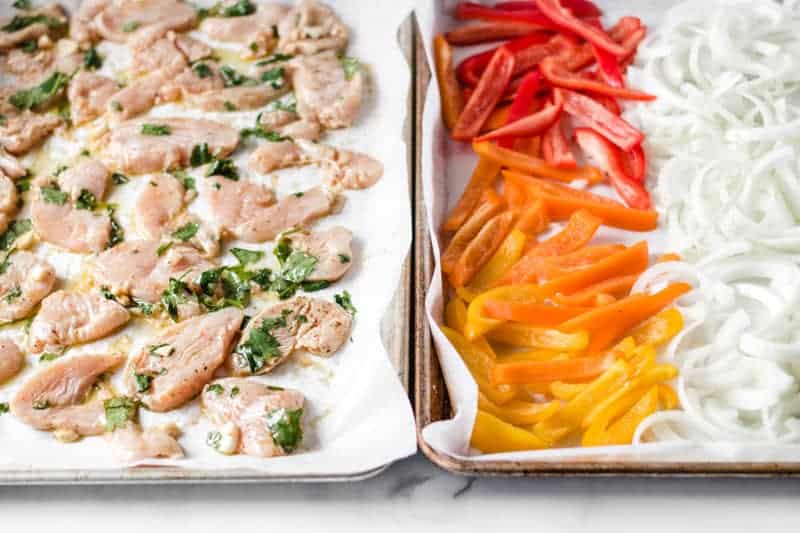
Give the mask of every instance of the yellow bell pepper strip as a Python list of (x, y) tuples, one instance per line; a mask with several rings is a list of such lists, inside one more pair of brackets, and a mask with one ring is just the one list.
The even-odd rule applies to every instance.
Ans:
[(471, 177), (455, 207), (454, 207), (443, 226), (444, 231), (456, 231), (466, 222), (480, 204), (482, 196), (486, 190), (492, 187), (495, 180), (499, 176), (500, 166), (495, 162), (480, 157)]
[(544, 449), (550, 447), (547, 442), (531, 432), (514, 426), (503, 421), (495, 416), (479, 409), (477, 414), (470, 442), (472, 447), (476, 448), (484, 453), (495, 453)]
[(549, 384), (549, 389), (552, 396), (560, 400), (568, 401), (574, 399), (579, 394), (587, 388), (590, 385), (586, 383), (567, 383), (560, 381), (556, 381)]
[(549, 361), (567, 359), (575, 355), (566, 352), (551, 350), (541, 350), (534, 350), (516, 351), (512, 353), (507, 353), (498, 358), (498, 362), (504, 363), (534, 361)]
[(493, 189), (486, 189), (481, 196), (481, 203), (458, 230), (449, 243), (441, 257), (442, 270), (446, 273), (450, 273), (454, 269), (465, 250), (485, 225), (491, 219), (503, 209), (503, 200), (497, 195)]
[(631, 368), (624, 360), (618, 360), (601, 375), (590, 383), (587, 387), (571, 400), (552, 416), (534, 426), (534, 433), (553, 444), (578, 430), (584, 417), (594, 406), (611, 392), (623, 384), (631, 376)]
[(548, 296), (553, 296), (559, 293), (570, 294), (611, 277), (623, 275), (639, 274), (648, 267), (648, 245), (646, 241), (642, 241), (628, 248), (596, 262), (588, 268), (568, 273), (539, 286), (542, 293)]
[(486, 264), (501, 245), (513, 227), (517, 215), (512, 211), (507, 211), (497, 215), (490, 220), (486, 224), (469, 244), (460, 257), (453, 269), (449, 274), (449, 280), (452, 286), (459, 287), (467, 285), (482, 267)]
[(602, 220), (587, 211), (578, 211), (571, 216), (569, 222), (562, 228), (560, 232), (530, 249), (503, 277), (497, 284), (501, 285), (527, 283), (536, 281), (536, 276), (533, 270), (540, 258), (562, 255), (578, 250), (588, 243), (602, 224)]
[(637, 274), (636, 275), (618, 276), (600, 282), (568, 295), (560, 294), (555, 297), (556, 301), (561, 304), (567, 306), (589, 306), (597, 303), (597, 297), (603, 295), (610, 295), (614, 297), (622, 297), (627, 296), (638, 278)]
[(434, 39), (434, 56), (437, 78), (440, 91), (441, 108), (444, 122), (448, 129), (453, 129), (464, 106), (462, 91), (456, 75), (453, 63), (453, 52), (451, 46), (442, 34), (437, 34)]
[(463, 334), (464, 328), (467, 321), (467, 307), (463, 300), (457, 297), (455, 297), (450, 299), (445, 308), (444, 318), (446, 326)]
[[(536, 199), (515, 209), (519, 214), (520, 212), (515, 228), (520, 230), (526, 234), (531, 236), (535, 236), (547, 230), (550, 223), (545, 204), (541, 199)], [(508, 202), (514, 194), (506, 194), (505, 196)], [(514, 199), (515, 203), (518, 200)]]
[(588, 350), (590, 354), (595, 353), (604, 349), (623, 336), (626, 332), (671, 304), (675, 299), (691, 290), (691, 286), (685, 283), (674, 283), (654, 294), (635, 294), (609, 305), (594, 309), (582, 315), (563, 323), (559, 328), (565, 332), (571, 332), (584, 330), (591, 332), (592, 340)]
[(651, 345), (646, 344), (644, 345), (638, 345), (634, 351), (627, 357), (628, 362), (634, 367), (634, 375), (639, 375), (644, 373), (655, 367), (656, 363), (657, 355), (655, 348)]
[(456, 290), (456, 295), (465, 302), (470, 303), (482, 293), (476, 291), (469, 287), (457, 287)]
[(544, 303), (528, 302), (512, 302), (488, 299), (483, 306), (483, 315), (493, 319), (531, 324), (543, 327), (555, 327), (590, 310), (584, 307), (572, 308)]
[(471, 289), (482, 292), (492, 287), (521, 256), (525, 247), (527, 236), (523, 232), (518, 229), (514, 229), (508, 235), (502, 244), (491, 258), (475, 276), (469, 285)]
[(590, 166), (580, 167), (576, 169), (564, 169), (548, 165), (544, 160), (519, 152), (501, 147), (489, 141), (473, 142), (473, 149), (480, 156), (489, 159), (507, 167), (530, 174), (564, 182), (569, 182), (579, 180), (585, 180), (592, 185), (601, 182), (606, 178), (599, 169)]
[(490, 401), (486, 396), (479, 392), (478, 399), (478, 408), (508, 423), (518, 426), (529, 426), (545, 419), (557, 411), (560, 406), (559, 402), (554, 401), (542, 403), (536, 403), (527, 401), (513, 400), (502, 406), (499, 406)]
[(495, 365), (490, 376), (491, 383), (497, 385), (501, 384), (516, 385), (557, 381), (587, 381), (600, 375), (614, 363), (614, 356), (600, 356), (598, 357), (582, 357), (563, 360), (547, 361), (538, 361), (499, 363)]
[(555, 329), (544, 328), (516, 323), (504, 323), (486, 333), (490, 340), (520, 347), (534, 348), (574, 352), (584, 351), (589, 344), (589, 334), (584, 331), (565, 333)]
[(684, 324), (683, 318), (680, 312), (676, 308), (672, 307), (662, 311), (655, 316), (649, 319), (633, 330), (629, 333), (637, 344), (649, 344), (657, 347), (669, 341), (683, 328)]
[(495, 363), (492, 357), (479, 349), (462, 335), (452, 329), (443, 326), (442, 330), (461, 356), (477, 384), (479, 391), (483, 392), (492, 402), (502, 405), (513, 399), (517, 392), (514, 387), (501, 385), (495, 386), (490, 383), (489, 378), (492, 369)]
[(525, 285), (503, 286), (484, 292), (470, 302), (468, 309), (467, 324), (465, 328), (465, 336), (471, 340), (484, 335), (492, 329), (501, 325), (503, 321), (486, 318), (483, 314), (483, 307), (486, 301), (492, 299), (512, 301), (529, 301), (534, 302), (543, 300), (543, 293), (537, 284)]
[(649, 231), (656, 228), (658, 215), (654, 210), (629, 208), (609, 198), (593, 194), (587, 191), (577, 189), (507, 170), (502, 170), (505, 183), (512, 181), (524, 188), (529, 199), (541, 198), (547, 206), (549, 216), (554, 220), (566, 220), (576, 211), (584, 209), (601, 218), (606, 225), (632, 231)]
[(668, 410), (675, 409), (678, 405), (679, 402), (677, 394), (671, 386), (662, 383), (658, 385), (659, 397), (659, 402), (662, 408)]
[(638, 398), (631, 408), (609, 426), (603, 420), (599, 419), (584, 433), (582, 440), (582, 446), (620, 445), (630, 444), (636, 429), (641, 422), (657, 410), (659, 398), (658, 386), (653, 386)]

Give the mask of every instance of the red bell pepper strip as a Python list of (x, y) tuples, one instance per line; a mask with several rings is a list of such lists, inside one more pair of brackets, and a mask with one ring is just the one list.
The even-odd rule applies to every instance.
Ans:
[(609, 111), (617, 116), (621, 115), (621, 109), (615, 98), (607, 96), (596, 94), (591, 97), (599, 103)]
[(445, 37), (448, 42), (455, 46), (465, 46), (489, 42), (506, 40), (524, 36), (532, 33), (541, 30), (540, 26), (526, 23), (502, 22), (482, 22), (480, 23), (465, 25), (445, 33)]
[(465, 107), (452, 131), (452, 137), (457, 140), (470, 140), (478, 135), (483, 124), (502, 97), (514, 68), (514, 55), (504, 47), (500, 47), (495, 53), (491, 61)]
[(538, 7), (545, 16), (562, 29), (579, 35), (584, 38), (589, 42), (614, 55), (620, 57), (627, 55), (627, 50), (603, 31), (585, 22), (578, 18), (566, 7), (562, 4), (561, 0), (535, 0)]
[(567, 138), (562, 128), (561, 122), (557, 121), (543, 135), (541, 143), (542, 152), (545, 160), (548, 164), (561, 168), (577, 169), (577, 163)]
[(492, 131), (476, 139), (477, 142), (492, 140), (507, 137), (515, 138), (522, 137), (533, 137), (543, 134), (553, 124), (557, 121), (561, 114), (563, 106), (552, 104), (547, 106), (539, 112), (529, 115), (521, 119), (502, 127)]
[(601, 135), (590, 128), (577, 128), (574, 132), (575, 140), (588, 157), (596, 163), (608, 176), (613, 187), (628, 206), (639, 209), (648, 209), (651, 203), (649, 195), (641, 185), (633, 180), (627, 175), (622, 159), (624, 155), (619, 149)]
[(538, 9), (530, 10), (504, 10), (486, 6), (472, 2), (460, 2), (457, 6), (454, 14), (457, 19), (464, 20), (479, 20), (497, 22), (522, 22), (530, 24), (535, 24), (541, 28), (556, 32), (561, 31), (560, 27)]
[(607, 110), (603, 105), (584, 95), (572, 91), (557, 89), (564, 99), (564, 110), (569, 114), (582, 120), (586, 125), (602, 135), (623, 150), (628, 151), (640, 144), (644, 138), (643, 134), (623, 119)]
[[(470, 56), (464, 60), (457, 66), (457, 73), (460, 81), (465, 84), (475, 87), (480, 79), (481, 75), (491, 60), (496, 48)], [(519, 70), (520, 60), (522, 56), (521, 52), (538, 44), (543, 44), (551, 39), (552, 34), (541, 32), (535, 32), (533, 33), (510, 41), (504, 44), (507, 49), (515, 54), (515, 71)]]
[[(562, 0), (564, 6), (570, 9), (574, 15), (580, 18), (594, 17), (598, 17), (602, 15), (602, 11), (592, 2), (588, 0)], [(518, 0), (516, 1), (509, 1), (499, 2), (494, 5), (495, 9), (510, 10), (524, 10), (533, 9), (538, 10), (538, 8), (533, 0)]]
[[(617, 57), (609, 53), (595, 45), (590, 43), (594, 57), (598, 64), (598, 71), (609, 86), (622, 89), (625, 85), (623, 77)], [(602, 30), (602, 26), (598, 19), (589, 22)]]
[(626, 174), (636, 182), (643, 183), (646, 175), (646, 157), (643, 149), (641, 145), (638, 145), (626, 154), (626, 158), (624, 162), (626, 166)]
[(554, 86), (580, 91), (591, 92), (624, 99), (647, 101), (655, 100), (655, 96), (639, 91), (622, 87), (622, 88), (613, 87), (602, 82), (589, 79), (585, 76), (573, 73), (559, 63), (559, 59), (555, 57), (549, 57), (540, 62), (539, 66), (540, 70), (545, 78)]
[[(532, 112), (531, 108), (536, 95), (544, 86), (545, 81), (540, 72), (536, 69), (523, 77), (510, 108), (508, 116), (505, 123), (506, 126), (512, 123), (519, 121)], [(508, 148), (513, 148), (515, 137), (506, 137), (500, 139), (498, 143), (501, 147)]]

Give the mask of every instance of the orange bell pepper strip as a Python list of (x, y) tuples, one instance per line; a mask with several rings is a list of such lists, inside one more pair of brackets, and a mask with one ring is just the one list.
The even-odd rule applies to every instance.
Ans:
[(537, 235), (545, 231), (549, 226), (549, 219), (544, 202), (539, 199), (535, 199), (529, 204), (515, 211), (521, 212), (515, 227), (528, 235)]
[(467, 285), (483, 266), (490, 260), (512, 229), (517, 215), (511, 211), (507, 211), (492, 218), (479, 232), (466, 248), (453, 269), (449, 274), (449, 280), (452, 286), (459, 287)]
[(578, 291), (568, 295), (560, 294), (556, 296), (556, 301), (561, 305), (577, 307), (580, 306), (589, 306), (596, 303), (596, 298), (601, 295), (610, 295), (614, 297), (626, 296), (628, 294), (638, 278), (637, 274), (636, 275), (620, 276), (607, 279)]
[(478, 408), (510, 424), (518, 426), (529, 426), (545, 419), (556, 411), (560, 407), (559, 403), (554, 401), (543, 403), (536, 403), (527, 401), (513, 400), (502, 406), (499, 406), (490, 401), (486, 396), (479, 392), (478, 399)]
[(439, 34), (434, 37), (434, 44), (433, 48), (436, 73), (439, 87), (442, 116), (445, 124), (450, 131), (454, 127), (464, 107), (464, 103), (461, 88), (457, 78), (453, 62), (453, 50), (443, 35)]
[(470, 441), (471, 446), (485, 453), (496, 453), (543, 449), (550, 447), (548, 443), (533, 433), (505, 422), (495, 416), (484, 411), (478, 410)]
[(555, 327), (588, 311), (588, 308), (571, 308), (544, 303), (530, 302), (513, 302), (489, 299), (483, 305), (483, 315), (490, 318), (507, 321), (520, 322), (545, 327)]
[(659, 313), (638, 326), (629, 334), (637, 344), (648, 344), (657, 347), (669, 341), (683, 328), (684, 322), (681, 313), (676, 308), (672, 307)]
[(572, 293), (615, 276), (624, 275), (638, 274), (647, 268), (649, 259), (648, 254), (648, 245), (646, 241), (642, 241), (636, 244), (598, 261), (587, 268), (567, 273), (546, 283), (539, 286), (541, 293), (551, 297), (559, 293)]
[(579, 352), (586, 349), (589, 343), (589, 334), (581, 331), (577, 332), (565, 333), (555, 329), (543, 328), (517, 323), (502, 323), (487, 333), (487, 337), (493, 341), (508, 344), (513, 346), (573, 352)]
[(480, 203), (485, 191), (491, 187), (499, 174), (500, 166), (495, 162), (482, 158), (480, 158), (459, 200), (442, 227), (446, 231), (456, 231), (461, 227), (474, 212)]
[[(504, 180), (503, 192), (503, 196), (510, 209), (523, 210), (529, 203), (529, 199), (525, 188), (516, 182), (507, 180)], [(539, 202), (544, 205), (543, 201)]]
[(547, 206), (549, 214), (553, 220), (566, 220), (575, 212), (582, 209), (586, 210), (603, 220), (604, 224), (618, 228), (633, 231), (650, 231), (656, 228), (658, 215), (655, 211), (647, 209), (636, 209), (627, 207), (620, 203), (605, 197), (538, 179), (511, 171), (504, 170), (503, 175), (506, 181), (513, 180), (525, 187), (529, 198), (540, 198), (544, 200)]
[(643, 420), (657, 410), (659, 398), (659, 386), (652, 386), (642, 395), (637, 396), (629, 410), (608, 426), (608, 421), (599, 419), (584, 433), (581, 444), (585, 446), (620, 445), (630, 444), (636, 429)]
[(606, 370), (606, 371), (587, 385), (584, 389), (552, 416), (534, 426), (534, 433), (550, 443), (554, 443), (570, 435), (579, 429), (584, 418), (591, 409), (611, 392), (623, 384), (631, 376), (631, 366), (623, 360), (618, 360)]
[(492, 357), (478, 348), (475, 344), (471, 343), (462, 335), (456, 331), (447, 327), (441, 327), (443, 332), (453, 345), (456, 350), (461, 356), (464, 362), (477, 384), (479, 391), (484, 393), (491, 401), (499, 405), (503, 405), (513, 399), (517, 393), (516, 388), (506, 385), (493, 385), (490, 381), (491, 372), (496, 362)]
[(525, 281), (537, 281), (541, 282), (558, 277), (566, 273), (586, 268), (600, 260), (620, 251), (625, 249), (624, 245), (612, 244), (586, 246), (573, 252), (561, 256), (537, 258), (535, 262), (532, 262), (532, 272), (533, 278)]
[(691, 290), (691, 286), (685, 283), (673, 283), (664, 289), (652, 295), (644, 294), (635, 294), (613, 304), (594, 309), (562, 324), (559, 329), (566, 332), (589, 331), (593, 337), (589, 347), (589, 353), (595, 353), (604, 349), (634, 327), (663, 309), (680, 296)]
[(508, 235), (501, 245), (494, 254), (478, 273), (475, 275), (470, 284), (470, 288), (476, 291), (484, 291), (492, 287), (521, 256), (525, 247), (527, 236), (523, 232), (518, 229), (513, 229)]
[(514, 301), (543, 301), (544, 294), (538, 285), (517, 285), (515, 286), (503, 286), (492, 289), (481, 294), (470, 302), (468, 307), (467, 322), (465, 329), (465, 336), (471, 340), (482, 336), (492, 329), (501, 325), (503, 321), (488, 318), (483, 315), (483, 306), (488, 299), (496, 299)]
[(605, 179), (604, 174), (597, 168), (588, 166), (572, 169), (562, 169), (547, 164), (544, 160), (519, 152), (500, 147), (488, 141), (473, 143), (473, 149), (480, 156), (494, 161), (506, 167), (558, 181), (569, 182), (577, 180), (584, 180), (592, 184), (599, 183)]
[(503, 200), (490, 188), (483, 191), (481, 202), (465, 223), (459, 228), (445, 249), (441, 257), (442, 270), (446, 273), (452, 272), (465, 250), (486, 224), (491, 219), (503, 209)]
[(668, 262), (673, 261), (681, 261), (681, 257), (679, 254), (675, 253), (665, 253), (658, 257), (657, 262), (658, 263)]
[(597, 377), (613, 364), (614, 356), (601, 356), (599, 357), (582, 357), (565, 360), (530, 362), (499, 363), (494, 366), (490, 378), (492, 383), (496, 385), (500, 384), (517, 385), (557, 381), (584, 381)]
[(578, 249), (587, 244), (592, 238), (602, 223), (602, 220), (588, 212), (582, 210), (575, 213), (559, 233), (534, 247), (508, 271), (498, 283), (502, 285), (524, 283), (536, 280), (536, 274), (532, 271), (537, 264), (539, 258), (565, 254)]

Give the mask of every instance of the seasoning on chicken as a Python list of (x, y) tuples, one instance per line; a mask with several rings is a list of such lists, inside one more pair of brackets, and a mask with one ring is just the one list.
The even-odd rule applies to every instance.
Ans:
[[(221, 430), (210, 434), (207, 442), (223, 453), (239, 453), (259, 457), (269, 457), (286, 455), (297, 449), (302, 439), (302, 418), (304, 403), (304, 396), (298, 391), (269, 386), (251, 379), (237, 378), (218, 379), (204, 388), (202, 396), (202, 403), (204, 411)], [(220, 450), (220, 441), (227, 436), (233, 440), (229, 449)], [(234, 435), (222, 435), (222, 433), (231, 433)]]
[(29, 252), (23, 251), (16, 251), (11, 254), (7, 255), (0, 265), (0, 321), (10, 322), (26, 318), (43, 298), (49, 294), (55, 284), (56, 276), (53, 267), (48, 263)]
[(16, 343), (8, 339), (0, 339), (0, 384), (14, 377), (21, 369), (25, 360), (23, 352), (19, 348)]
[(110, 334), (129, 321), (130, 315), (127, 309), (115, 301), (108, 299), (98, 292), (92, 293), (83, 293), (58, 291), (43, 299), (40, 311), (31, 323), (28, 342), (30, 351), (34, 353), (49, 352), (58, 353), (66, 347), (99, 339)]
[(61, 118), (53, 114), (40, 114), (26, 110), (18, 114), (4, 115), (5, 119), (0, 127), (0, 145), (8, 152), (15, 155), (23, 155), (46, 139), (57, 128), (62, 124)]
[(105, 429), (103, 400), (97, 395), (92, 395), (92, 388), (102, 374), (120, 365), (125, 359), (125, 355), (121, 353), (112, 354), (85, 354), (61, 357), (45, 365), (26, 381), (17, 392), (10, 403), (11, 412), (22, 422), (39, 430), (68, 432), (75, 438), (81, 436), (102, 434)]
[(289, 300), (283, 301), (267, 307), (251, 320), (242, 334), (241, 341), (229, 358), (228, 367), (234, 375), (242, 376), (267, 373), (289, 357), (295, 350), (303, 350), (316, 355), (329, 356), (336, 352), (342, 346), (349, 336), (352, 324), (352, 316), (338, 305), (321, 299), (298, 296)]
[(224, 362), (230, 351), (234, 337), (238, 332), (244, 316), (241, 310), (234, 308), (225, 309), (183, 321), (165, 330), (137, 353), (126, 371), (129, 389), (151, 410), (159, 412), (167, 411), (180, 407), (200, 392), (205, 384), (211, 380), (215, 372)]
[(60, 173), (57, 179), (60, 190), (66, 192), (73, 201), (78, 201), (82, 196), (86, 198), (87, 192), (94, 200), (102, 201), (105, 197), (111, 174), (109, 170), (99, 161), (89, 158), (82, 158), (79, 162)]
[(281, 52), (289, 54), (299, 54), (310, 55), (325, 51), (341, 52), (346, 48), (349, 36), (348, 30), (341, 20), (330, 7), (315, 0), (302, 0), (287, 13), (278, 26), (278, 33), (280, 37), (278, 47)]
[(198, 28), (212, 39), (224, 42), (242, 44), (243, 58), (251, 58), (260, 56), (272, 51), (277, 43), (277, 27), (289, 9), (279, 4), (265, 4), (257, 6), (257, 10), (250, 15), (231, 17), (207, 17)]
[(227, 125), (208, 120), (184, 118), (151, 118), (142, 120), (123, 122), (111, 132), (106, 154), (108, 165), (129, 174), (138, 174), (156, 172), (188, 166), (191, 153), (195, 146), (207, 144), (210, 151), (218, 157), (225, 157), (237, 147), (239, 140), (239, 132)]
[(74, 253), (98, 253), (109, 246), (112, 233), (112, 223), (111, 216), (106, 212), (95, 212), (89, 209), (82, 209), (75, 206), (69, 199), (69, 194), (54, 187), (41, 187), (35, 193), (31, 208), (31, 220), (36, 234), (44, 241)]
[(352, 232), (342, 226), (336, 226), (326, 230), (309, 232), (305, 231), (292, 232), (285, 237), (291, 244), (292, 249), (304, 252), (317, 260), (313, 270), (304, 280), (309, 281), (334, 281), (340, 279), (349, 269), (352, 264), (352, 251), (351, 246)]
[(120, 91), (119, 85), (113, 80), (101, 75), (86, 71), (82, 71), (75, 76), (70, 83), (67, 94), (70, 105), (71, 121), (76, 125), (80, 125), (90, 121), (104, 114), (108, 104), (114, 94)]

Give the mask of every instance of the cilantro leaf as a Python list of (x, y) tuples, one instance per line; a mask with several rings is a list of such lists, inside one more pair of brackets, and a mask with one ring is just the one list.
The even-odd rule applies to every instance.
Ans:
[(355, 307), (352, 303), (351, 296), (349, 292), (345, 290), (342, 294), (338, 294), (334, 296), (335, 302), (354, 316), (357, 311)]
[(199, 224), (190, 222), (176, 229), (171, 235), (174, 238), (185, 242), (189, 240), (196, 235), (199, 229)]
[(137, 392), (142, 393), (147, 392), (150, 388), (153, 380), (153, 376), (142, 374), (135, 373), (134, 376), (137, 387)]
[(63, 205), (68, 198), (68, 193), (60, 190), (57, 184), (53, 183), (51, 187), (41, 187), (41, 193), (43, 198), (46, 202), (51, 203), (58, 205)]
[(242, 266), (260, 261), (264, 256), (264, 252), (260, 251), (255, 251), (239, 248), (234, 248), (230, 251)]
[(4, 251), (8, 250), (19, 237), (31, 231), (32, 229), (32, 223), (30, 219), (14, 220), (5, 232), (0, 235), (0, 250)]
[(285, 82), (284, 78), (285, 72), (285, 68), (275, 68), (263, 72), (260, 78), (262, 82), (267, 83), (274, 89), (279, 89), (283, 86)]
[(84, 53), (83, 60), (83, 66), (88, 70), (96, 70), (101, 68), (103, 63), (102, 59), (98, 53), (95, 47), (91, 47)]
[(218, 159), (213, 162), (206, 173), (206, 177), (215, 176), (221, 176), (231, 180), (236, 181), (239, 179), (238, 169), (232, 159)]
[(124, 396), (122, 397), (115, 397), (104, 401), (104, 407), (106, 419), (105, 429), (110, 432), (123, 427), (130, 421), (136, 421), (138, 410), (138, 401)]
[(360, 63), (357, 59), (351, 57), (343, 56), (338, 59), (344, 71), (346, 81), (349, 81), (359, 72), (361, 71), (362, 67)]
[(95, 196), (92, 192), (82, 188), (78, 198), (76, 201), (75, 205), (77, 209), (91, 210), (95, 209), (97, 205), (97, 201)]
[(119, 185), (125, 184), (129, 182), (130, 181), (128, 177), (118, 172), (114, 172), (111, 177), (114, 184)]
[(207, 142), (193, 147), (190, 157), (190, 165), (193, 167), (197, 167), (212, 162), (214, 158), (210, 151)]
[(165, 136), (171, 134), (171, 128), (167, 125), (147, 124), (143, 124), (141, 129), (141, 133), (145, 135), (158, 136)]
[(44, 104), (48, 103), (63, 92), (69, 81), (70, 76), (57, 71), (39, 85), (28, 89), (21, 90), (9, 97), (9, 102), (20, 110), (30, 110), (42, 107)]
[(132, 20), (127, 22), (122, 26), (122, 31), (126, 33), (129, 33), (134, 31), (139, 28), (142, 24), (138, 21), (136, 20)]
[(282, 448), (284, 452), (289, 453), (295, 450), (301, 441), (303, 436), (301, 424), (301, 418), (303, 414), (303, 409), (290, 410), (283, 408), (278, 408), (270, 411), (266, 416), (266, 423), (274, 442)]

